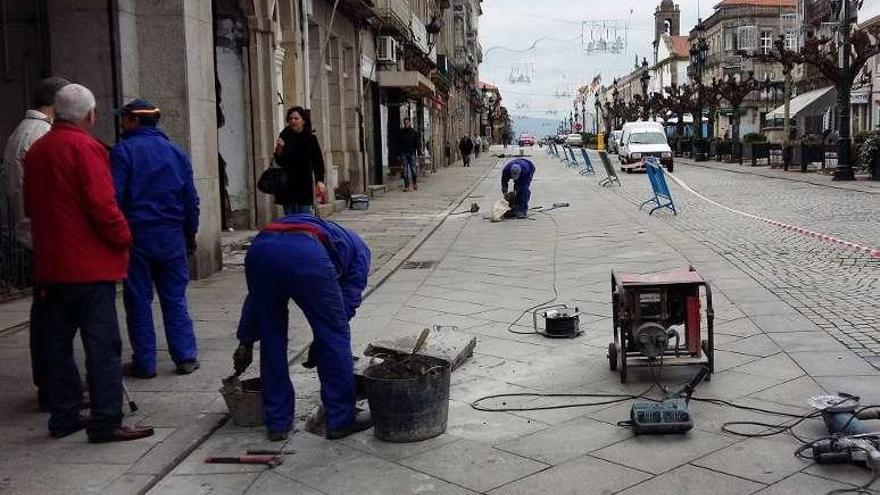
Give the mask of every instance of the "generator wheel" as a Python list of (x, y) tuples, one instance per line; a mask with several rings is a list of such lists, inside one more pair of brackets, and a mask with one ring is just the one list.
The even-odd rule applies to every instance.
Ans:
[(613, 342), (608, 345), (608, 353), (607, 358), (608, 356), (609, 366), (611, 371), (617, 371), (618, 367), (618, 355), (616, 346)]

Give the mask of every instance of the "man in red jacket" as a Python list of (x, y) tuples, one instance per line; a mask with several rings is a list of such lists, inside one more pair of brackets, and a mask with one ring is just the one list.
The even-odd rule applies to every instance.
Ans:
[[(24, 188), (26, 213), (30, 217), (34, 252), (34, 278), (44, 303), (48, 325), (49, 385), (51, 412), (49, 423), (50, 437), (62, 438), (86, 427), (89, 441), (94, 443), (137, 439), (152, 435), (152, 427), (131, 427), (122, 425), (122, 387), (121, 342), (115, 303), (116, 283), (126, 275), (132, 238), (126, 221), (116, 204), (107, 149), (88, 133), (95, 123), (95, 99), (91, 92), (81, 85), (71, 84), (57, 91), (55, 99), (56, 119), (51, 130), (32, 145), (24, 160)], [(91, 401), (91, 417), (87, 423), (79, 414), (82, 403), (82, 387), (73, 351), (73, 343), (77, 330), (81, 330)]]

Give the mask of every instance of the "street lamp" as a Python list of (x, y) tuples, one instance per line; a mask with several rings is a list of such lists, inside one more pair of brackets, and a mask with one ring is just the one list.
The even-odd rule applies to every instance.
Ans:
[[(613, 106), (616, 110), (619, 104), (619, 89), (617, 86), (618, 80), (615, 78), (613, 81), (613, 88), (612, 92)], [(615, 123), (614, 127), (617, 128), (621, 127), (618, 121), (618, 116), (616, 112), (614, 115)]]
[(648, 69), (649, 65), (645, 57), (641, 65), (642, 69), (641, 79), (643, 100), (643, 120), (648, 121), (648, 102), (649, 98), (648, 91), (648, 86), (651, 76)]
[(587, 132), (586, 111), (586, 103), (587, 95), (582, 93), (581, 98), (581, 117), (582, 115), (581, 121), (583, 128), (582, 127), (583, 132)]
[(695, 82), (696, 90), (696, 111), (694, 115), (695, 134), (696, 138), (693, 147), (693, 153), (695, 161), (705, 161), (707, 157), (704, 147), (704, 143), (702, 113), (702, 106), (705, 89), (702, 82), (704, 68), (706, 60), (708, 56), (708, 44), (705, 38), (705, 29), (700, 18), (694, 29), (696, 37), (696, 43), (692, 44), (690, 50), (690, 63), (691, 75)]

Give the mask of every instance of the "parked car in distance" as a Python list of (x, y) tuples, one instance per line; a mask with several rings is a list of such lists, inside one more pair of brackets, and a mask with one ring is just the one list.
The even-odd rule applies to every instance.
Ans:
[(534, 146), (535, 142), (534, 136), (526, 132), (520, 134), (518, 140), (518, 144), (520, 147), (525, 146)]
[(565, 139), (565, 144), (569, 146), (579, 147), (583, 147), (583, 142), (582, 135), (577, 133), (573, 133), (567, 135)]
[(616, 154), (619, 153), (621, 145), (621, 139), (623, 134), (623, 130), (613, 130), (608, 140), (608, 152)]
[(643, 158), (647, 156), (657, 157), (669, 172), (673, 172), (673, 155), (664, 133), (653, 126), (643, 126), (641, 127), (632, 127), (624, 132), (623, 143), (619, 153), (619, 157), (622, 171), (630, 172), (644, 170)]

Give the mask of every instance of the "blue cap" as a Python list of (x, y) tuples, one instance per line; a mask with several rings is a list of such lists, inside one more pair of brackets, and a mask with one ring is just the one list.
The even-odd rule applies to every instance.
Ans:
[(134, 99), (121, 108), (116, 110), (116, 115), (150, 116), (158, 116), (160, 112), (159, 108), (144, 99)]

